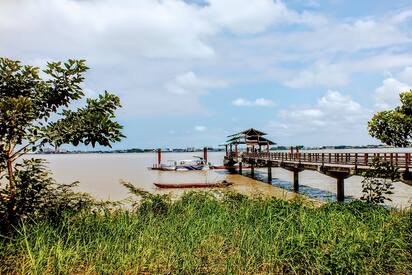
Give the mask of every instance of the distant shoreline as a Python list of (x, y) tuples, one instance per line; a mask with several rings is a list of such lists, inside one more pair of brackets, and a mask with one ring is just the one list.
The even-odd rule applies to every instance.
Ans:
[[(60, 154), (116, 154), (153, 153), (157, 152), (157, 149), (128, 149), (122, 150), (100, 151), (88, 151), (78, 150), (74, 151), (62, 150), (56, 151), (50, 149), (42, 151), (31, 153), (31, 155), (37, 155)], [(390, 146), (384, 145), (371, 145), (357, 146), (340, 145), (336, 146), (327, 146), (311, 147), (297, 146), (301, 151), (319, 151), (336, 150), (340, 150), (373, 149), (398, 149), (403, 150), (412, 149), (412, 148), (398, 148)], [(191, 150), (181, 149), (168, 149), (164, 150), (162, 149), (161, 153), (202, 153), (204, 149), (195, 149)], [(270, 150), (272, 152), (283, 151), (288, 152), (290, 151), (290, 147), (283, 146), (271, 147)], [(225, 149), (209, 148), (207, 152), (225, 152)], [(296, 151), (296, 147), (292, 148)]]

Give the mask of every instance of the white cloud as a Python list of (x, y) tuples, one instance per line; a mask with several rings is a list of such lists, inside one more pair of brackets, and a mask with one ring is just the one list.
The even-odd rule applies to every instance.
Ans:
[(376, 105), (378, 109), (386, 109), (394, 107), (400, 104), (399, 94), (402, 92), (405, 92), (412, 88), (411, 86), (391, 77), (384, 79), (382, 85), (375, 90), (375, 95)]
[(338, 20), (319, 14), (304, 12), (299, 17), (300, 22), (310, 27), (309, 28), (285, 33), (274, 33), (263, 37), (260, 41), (274, 46), (278, 51), (279, 47), (293, 50), (296, 54), (303, 53), (308, 53), (316, 57), (328, 55), (335, 53), (353, 53), (361, 50), (370, 49), (377, 49), (385, 47), (410, 43), (412, 40), (408, 32), (403, 31), (400, 25), (404, 22), (393, 19), (400, 14), (390, 15), (386, 15), (379, 17), (370, 17), (342, 20)]
[[(213, 56), (214, 52), (204, 41), (204, 37), (211, 35), (216, 31), (207, 22), (197, 16), (200, 8), (194, 5), (188, 5), (181, 1), (154, 1), (146, 0), (134, 1), (130, 0), (118, 1), (112, 0), (90, 1), (53, 0), (26, 1), (3, 1), (0, 5), (0, 34), (4, 37), (14, 37), (10, 40), (6, 39), (2, 41), (4, 48), (14, 46), (16, 50), (23, 51), (28, 44), (33, 52), (42, 52), (51, 56), (64, 54), (71, 55), (94, 56), (97, 52), (106, 58), (166, 57), (164, 58), (190, 57), (207, 58)], [(16, 37), (16, 33), (25, 33)]]
[[(290, 87), (300, 88), (321, 86), (335, 88), (348, 84), (353, 73), (378, 72), (412, 65), (412, 55), (401, 47), (411, 43), (411, 34), (402, 27), (406, 20), (411, 17), (411, 9), (399, 13), (363, 18), (343, 18), (335, 19), (322, 14), (305, 11), (296, 12), (277, 0), (206, 0), (204, 5), (198, 5), (181, 0), (165, 0), (161, 1), (145, 0), (110, 0), (88, 1), (64, 0), (0, 0), (0, 50), (2, 54), (31, 63), (36, 63), (40, 60), (63, 60), (69, 58), (86, 58), (91, 69), (86, 77), (88, 89), (94, 93), (107, 89), (120, 95), (124, 108), (121, 113), (125, 116), (162, 113), (184, 114), (206, 109), (198, 98), (210, 90), (227, 86), (228, 79), (243, 83), (269, 76)], [(272, 106), (273, 102), (266, 99), (247, 100), (240, 98), (231, 103), (237, 106)], [(408, 83), (406, 68), (405, 76), (396, 78), (403, 83)], [(277, 27), (286, 25), (285, 29)]]
[(266, 107), (273, 106), (274, 104), (275, 103), (271, 100), (263, 98), (258, 98), (254, 100), (253, 101), (242, 98), (238, 98), (232, 101), (232, 105), (240, 107), (249, 107), (253, 106)]
[(360, 104), (352, 100), (350, 96), (346, 96), (337, 91), (330, 90), (318, 101), (318, 105), (321, 109), (331, 113), (336, 113), (340, 114), (345, 113), (355, 114), (361, 112), (361, 108)]
[(166, 84), (165, 87), (168, 91), (174, 94), (180, 95), (195, 94), (202, 94), (206, 93), (208, 89), (215, 88), (221, 88), (226, 86), (225, 82), (221, 80), (216, 80), (210, 79), (200, 78), (193, 72), (188, 72), (183, 74), (178, 75), (171, 81)]
[[(412, 54), (390, 53), (380, 53), (365, 57), (347, 60), (333, 63), (321, 62), (314, 64), (307, 69), (301, 71), (288, 77), (285, 76), (286, 80), (283, 81), (283, 84), (289, 87), (296, 88), (307, 88), (321, 86), (329, 88), (334, 88), (343, 86), (349, 83), (351, 75), (357, 73), (373, 73), (380, 72), (387, 70), (401, 68), (412, 64)], [(408, 77), (409, 71), (405, 69), (403, 77)]]
[(299, 137), (305, 137), (312, 141), (316, 140), (316, 144), (337, 144), (341, 143), (352, 144), (357, 141), (353, 133), (366, 132), (366, 124), (371, 114), (370, 110), (365, 109), (357, 102), (352, 99), (349, 95), (345, 95), (337, 91), (328, 90), (325, 95), (319, 98), (317, 104), (313, 106), (305, 107), (297, 106), (279, 111), (279, 120), (271, 121), (269, 125), (270, 132), (277, 136), (282, 136), (293, 139), (301, 143), (305, 142), (303, 139), (299, 141)]
[(306, 70), (302, 71), (296, 76), (284, 82), (285, 85), (294, 88), (300, 88), (317, 86), (336, 87), (341, 86), (347, 83), (349, 78), (347, 73), (338, 66), (319, 64), (310, 70)]
[(207, 127), (198, 125), (199, 126), (196, 126), (194, 127), (195, 131), (202, 132), (206, 131), (207, 129)]
[(252, 1), (248, 0), (208, 0), (209, 6), (204, 11), (208, 19), (215, 23), (236, 33), (255, 33), (263, 31), (272, 24), (296, 20), (297, 15), (286, 7), (281, 1), (267, 0), (256, 0)]
[(399, 80), (405, 83), (411, 84), (412, 86), (412, 67), (406, 67), (400, 72), (398, 76)]

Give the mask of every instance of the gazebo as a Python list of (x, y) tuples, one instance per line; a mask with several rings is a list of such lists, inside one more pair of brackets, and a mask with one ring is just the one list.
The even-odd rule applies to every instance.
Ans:
[(265, 133), (260, 131), (253, 128), (249, 129), (245, 130), (235, 134), (229, 135), (228, 138), (229, 138), (224, 145), (225, 145), (226, 149), (226, 156), (233, 155), (237, 156), (239, 151), (238, 145), (246, 145), (246, 152), (262, 152), (262, 146), (266, 146), (266, 151), (269, 151), (271, 145), (275, 145), (276, 143), (262, 136), (268, 135)]

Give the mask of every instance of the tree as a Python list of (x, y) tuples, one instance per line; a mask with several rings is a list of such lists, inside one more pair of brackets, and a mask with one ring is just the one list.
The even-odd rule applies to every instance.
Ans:
[(393, 194), (392, 190), (394, 189), (393, 182), (399, 180), (398, 168), (394, 167), (390, 162), (382, 160), (378, 157), (375, 157), (372, 162), (371, 167), (372, 169), (365, 171), (363, 175), (362, 188), (363, 195), (361, 199), (371, 203), (377, 204), (386, 202), (384, 200), (392, 201), (387, 195)]
[(412, 145), (412, 89), (408, 92), (402, 93), (400, 95), (401, 105), (391, 110), (379, 112), (375, 114), (368, 124), (368, 128), (370, 135), (389, 145), (399, 147), (407, 147)]
[(69, 60), (65, 63), (59, 62), (53, 62), (47, 63), (47, 68), (41, 73), (38, 67), (23, 65), (19, 62), (5, 58), (0, 58), (0, 180), (5, 177), (8, 183), (7, 188), (8, 194), (2, 193), (0, 199), (7, 202), (10, 219), (15, 218), (16, 208), (16, 201), (15, 162), (29, 152), (34, 152), (46, 144), (52, 145), (56, 148), (64, 144), (90, 144), (94, 147), (96, 143), (105, 146), (111, 146), (112, 142), (120, 141), (123, 136), (121, 132), (122, 126), (114, 120), (116, 108), (121, 107), (119, 98), (106, 91), (96, 99), (87, 99), (85, 106), (74, 110), (69, 108), (71, 103), (85, 97), (81, 84), (85, 81), (83, 76), (87, 69), (84, 60)]

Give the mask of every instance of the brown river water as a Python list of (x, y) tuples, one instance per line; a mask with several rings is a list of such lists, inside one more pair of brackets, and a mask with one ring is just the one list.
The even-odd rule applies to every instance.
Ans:
[[(33, 157), (47, 159), (49, 167), (53, 173), (56, 180), (62, 183), (68, 183), (79, 180), (79, 190), (93, 195), (96, 199), (107, 200), (121, 200), (130, 196), (127, 190), (118, 183), (122, 180), (130, 182), (136, 186), (148, 191), (156, 193), (170, 193), (172, 197), (177, 196), (188, 189), (159, 189), (154, 186), (153, 182), (170, 183), (213, 182), (225, 180), (235, 183), (227, 189), (251, 195), (255, 194), (288, 199), (296, 198), (296, 194), (290, 192), (291, 188), (292, 172), (279, 168), (272, 168), (272, 184), (265, 183), (245, 176), (230, 174), (223, 170), (197, 171), (184, 171), (180, 172), (172, 171), (157, 171), (147, 169), (156, 162), (156, 153), (138, 153), (136, 154), (67, 154), (37, 155)], [(310, 200), (317, 201), (334, 201), (336, 196), (336, 181), (332, 178), (314, 171), (304, 171), (299, 174), (300, 186), (300, 193)], [(394, 194), (390, 196), (393, 201), (386, 204), (400, 208), (410, 207), (412, 203), (412, 187), (400, 182), (395, 184)], [(353, 176), (345, 180), (345, 199), (356, 199), (361, 197), (361, 185), (362, 178), (358, 176)], [(163, 153), (162, 157), (163, 161), (172, 160), (192, 159), (194, 155), (202, 155), (198, 153)], [(222, 165), (224, 152), (209, 152), (209, 161), (215, 165)], [(267, 169), (256, 169), (256, 178), (267, 182)], [(370, 150), (362, 150), (366, 152), (379, 152)], [(244, 170), (244, 174), (248, 175), (248, 171)], [(351, 152), (349, 150), (338, 152)]]

